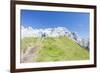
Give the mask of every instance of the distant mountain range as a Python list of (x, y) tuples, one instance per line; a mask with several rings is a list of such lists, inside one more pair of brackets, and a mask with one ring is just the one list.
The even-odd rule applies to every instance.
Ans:
[(28, 27), (26, 28), (23, 26), (21, 26), (21, 38), (28, 37), (55, 37), (66, 36), (73, 40), (74, 41), (81, 46), (88, 49), (89, 51), (89, 39), (85, 39), (81, 38), (80, 37), (76, 32), (72, 32), (67, 29), (68, 28), (62, 27), (51, 28), (39, 29), (33, 29), (32, 27)]

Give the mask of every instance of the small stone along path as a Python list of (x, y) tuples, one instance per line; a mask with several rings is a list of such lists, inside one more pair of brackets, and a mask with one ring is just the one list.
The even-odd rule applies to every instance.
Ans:
[(32, 44), (28, 46), (25, 52), (25, 54), (23, 50), (21, 50), (21, 63), (30, 63), (35, 62), (35, 60), (37, 56), (39, 49), (41, 49), (42, 45), (41, 47), (41, 44), (37, 43), (39, 44), (33, 45)]

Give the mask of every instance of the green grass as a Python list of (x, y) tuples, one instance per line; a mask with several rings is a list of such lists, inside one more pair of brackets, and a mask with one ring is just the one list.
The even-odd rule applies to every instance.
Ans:
[(42, 46), (41, 49), (38, 50), (38, 55), (36, 59), (37, 62), (41, 62), (56, 61), (60, 61), (75, 60), (85, 60), (89, 59), (89, 53), (86, 49), (81, 47), (75, 42), (67, 37), (63, 36), (65, 37), (53, 38), (47, 37), (42, 39), (40, 38), (29, 37), (25, 38), (22, 40), (21, 41), (21, 49), (27, 49), (27, 45), (28, 47), (29, 43), (32, 43), (34, 45), (37, 43), (41, 43)]

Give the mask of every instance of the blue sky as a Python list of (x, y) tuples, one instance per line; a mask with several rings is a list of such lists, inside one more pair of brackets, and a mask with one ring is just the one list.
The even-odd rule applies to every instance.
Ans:
[(82, 13), (76, 12), (63, 12), (49, 11), (43, 11), (29, 10), (21, 10), (21, 25), (23, 25), (25, 27), (31, 26), (33, 28), (50, 28), (61, 27), (65, 27), (71, 31), (73, 32), (77, 32), (79, 35), (80, 36), (83, 38), (88, 38), (89, 36), (89, 18), (90, 14), (88, 13), (84, 13), (80, 12)]

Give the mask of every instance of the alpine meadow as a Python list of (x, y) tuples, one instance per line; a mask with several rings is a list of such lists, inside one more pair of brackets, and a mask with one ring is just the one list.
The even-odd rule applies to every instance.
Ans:
[(21, 63), (26, 63), (43, 62), (47, 62), (64, 61), (74, 61), (85, 60), (89, 60), (90, 58), (90, 50), (89, 43), (90, 45), (89, 34), (89, 13), (71, 12), (47, 11), (29, 10), (21, 10), (21, 34), (20, 47), (21, 59), (20, 57)]

